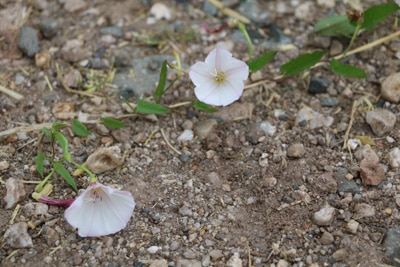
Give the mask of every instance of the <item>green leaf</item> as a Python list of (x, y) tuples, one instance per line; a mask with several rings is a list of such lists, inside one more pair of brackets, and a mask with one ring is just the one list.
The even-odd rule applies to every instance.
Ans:
[(331, 70), (336, 74), (341, 75), (346, 77), (359, 78), (367, 78), (368, 76), (364, 70), (347, 64), (343, 64), (338, 61), (339, 60), (333, 59), (332, 60), (330, 64)]
[(86, 126), (79, 121), (80, 120), (74, 119), (73, 119), (71, 123), (72, 127), (72, 130), (75, 134), (79, 136), (86, 137), (90, 135), (91, 133), (91, 132), (87, 130)]
[(34, 158), (36, 164), (36, 168), (39, 173), (43, 178), (44, 175), (44, 161), (45, 157), (44, 156), (41, 152), (37, 152), (39, 153)]
[(52, 135), (50, 129), (46, 128), (42, 128), (41, 130), (44, 134), (45, 135), (48, 137), (52, 137), (50, 136)]
[(278, 51), (270, 51), (263, 54), (257, 58), (249, 62), (248, 65), (251, 72), (255, 72), (261, 69), (262, 68), (272, 60), (275, 56), (277, 52)]
[(122, 122), (118, 120), (110, 118), (102, 117), (101, 120), (106, 127), (118, 129), (123, 127), (125, 126), (125, 122)]
[(57, 132), (55, 133), (54, 134), (55, 138), (57, 139), (63, 151), (65, 160), (70, 161), (71, 159), (71, 155), (69, 154), (68, 147), (68, 142), (66, 138), (62, 133), (58, 132)]
[(162, 64), (159, 80), (157, 87), (153, 95), (153, 96), (156, 100), (157, 103), (159, 103), (162, 96), (163, 95), (166, 83), (167, 75), (167, 61), (165, 60)]
[(195, 108), (195, 109), (200, 111), (204, 111), (208, 113), (212, 113), (217, 111), (218, 110), (213, 107), (207, 104), (200, 101), (195, 101), (193, 104), (193, 108)]
[(317, 22), (313, 29), (314, 33), (320, 34), (321, 35), (333, 37), (334, 36), (340, 36), (351, 37), (355, 29), (355, 26), (351, 24), (351, 23), (346, 15), (341, 15), (337, 16), (333, 16), (321, 19), (321, 20)]
[(138, 113), (145, 114), (164, 114), (168, 112), (170, 110), (161, 105), (156, 103), (140, 99), (138, 99), (137, 102), (136, 112)]
[(54, 132), (59, 131), (59, 130), (68, 126), (67, 124), (61, 123), (57, 121), (55, 121), (52, 125), (52, 132)]
[(395, 3), (391, 2), (389, 3), (373, 6), (365, 11), (364, 14), (364, 21), (362, 25), (362, 28), (368, 30), (372, 29), (378, 24), (383, 21), (391, 14), (399, 10), (399, 6)]
[(312, 53), (308, 53), (300, 56), (292, 60), (285, 64), (280, 67), (280, 71), (284, 74), (285, 77), (291, 76), (297, 74), (302, 71), (308, 69), (316, 64), (322, 57), (325, 53), (325, 51), (315, 51)]
[(53, 166), (57, 173), (62, 176), (71, 187), (76, 191), (77, 191), (77, 187), (75, 182), (74, 180), (68, 171), (64, 166), (63, 164), (59, 162), (55, 162)]

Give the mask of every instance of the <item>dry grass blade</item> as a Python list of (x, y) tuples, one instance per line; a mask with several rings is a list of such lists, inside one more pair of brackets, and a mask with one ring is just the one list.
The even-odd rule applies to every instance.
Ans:
[(207, 0), (208, 2), (218, 8), (222, 13), (243, 23), (248, 24), (250, 23), (250, 20), (246, 17), (233, 10), (229, 8), (224, 7), (224, 6), (220, 1), (216, 0)]
[(18, 132), (26, 132), (35, 131), (39, 130), (43, 128), (50, 128), (52, 125), (52, 123), (44, 123), (42, 124), (38, 124), (27, 126), (21, 126), (10, 129), (0, 132), (0, 138), (3, 137), (8, 136), (12, 134), (14, 134)]
[(15, 99), (20, 100), (24, 98), (24, 96), (11, 90), (6, 88), (6, 87), (0, 85), (0, 92), (2, 92)]

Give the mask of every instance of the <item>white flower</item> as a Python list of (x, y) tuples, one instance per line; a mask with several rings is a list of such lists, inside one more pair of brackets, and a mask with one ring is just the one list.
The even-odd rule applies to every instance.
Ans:
[(127, 224), (130, 219), (135, 206), (134, 200), (130, 192), (117, 190), (99, 183), (95, 182), (90, 184), (86, 190), (73, 202), (65, 212), (65, 218), (69, 224), (78, 229), (78, 234), (82, 237), (92, 237), (108, 235), (115, 233), (126, 227)]
[(246, 63), (233, 57), (230, 52), (221, 48), (216, 48), (209, 53), (204, 62), (197, 62), (190, 68), (189, 75), (192, 81), (195, 85), (195, 96), (201, 101), (207, 104), (218, 106), (226, 106), (240, 98), (244, 88), (244, 82), (248, 77), (249, 73), (249, 69)]

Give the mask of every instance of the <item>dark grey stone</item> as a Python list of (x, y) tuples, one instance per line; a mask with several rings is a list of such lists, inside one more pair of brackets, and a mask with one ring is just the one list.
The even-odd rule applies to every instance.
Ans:
[(317, 94), (326, 93), (329, 85), (329, 83), (326, 79), (321, 77), (316, 77), (318, 78), (312, 78), (309, 85), (308, 90), (309, 93), (313, 94)]
[(37, 52), (39, 52), (39, 42), (36, 30), (31, 27), (27, 26), (23, 26), (20, 31), (18, 46), (22, 51), (23, 53), (29, 57), (34, 57)]
[(320, 102), (321, 106), (330, 107), (339, 105), (339, 103), (340, 103), (338, 98), (336, 97), (326, 97), (328, 98), (324, 98), (320, 100)]
[(391, 228), (387, 230), (383, 243), (383, 247), (384, 247), (386, 251), (385, 254), (386, 259), (388, 263), (394, 265), (392, 266), (400, 267), (400, 227), (395, 227), (397, 228)]
[(50, 18), (46, 18), (42, 20), (39, 25), (40, 29), (41, 32), (44, 37), (49, 39), (55, 36), (57, 32), (58, 26), (58, 22), (54, 19)]
[(105, 35), (111, 35), (119, 38), (123, 36), (122, 28), (118, 26), (108, 26), (110, 27), (105, 27), (101, 29), (100, 30), (100, 34)]

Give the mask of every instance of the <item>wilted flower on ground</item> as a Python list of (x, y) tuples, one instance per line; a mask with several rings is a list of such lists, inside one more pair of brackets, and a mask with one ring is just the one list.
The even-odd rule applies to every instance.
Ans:
[(134, 200), (130, 192), (117, 190), (99, 183), (97, 182), (92, 182), (89, 186), (69, 207), (65, 212), (65, 218), (69, 224), (78, 229), (78, 234), (82, 237), (92, 237), (108, 235), (115, 233), (126, 227), (127, 224), (131, 216), (135, 206)]
[(33, 192), (33, 198), (34, 198), (39, 202), (44, 203), (49, 205), (53, 205), (63, 207), (68, 207), (73, 203), (75, 199), (71, 198), (60, 200), (51, 198), (45, 195), (41, 195), (36, 197)]
[(248, 77), (249, 73), (249, 69), (246, 63), (233, 57), (230, 52), (221, 48), (216, 48), (209, 53), (204, 62), (197, 62), (190, 68), (189, 75), (192, 81), (195, 85), (195, 96), (201, 101), (207, 104), (218, 106), (226, 106), (240, 98), (244, 88), (244, 82)]

